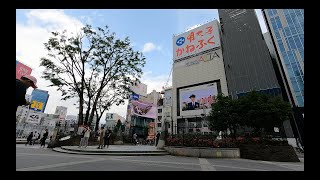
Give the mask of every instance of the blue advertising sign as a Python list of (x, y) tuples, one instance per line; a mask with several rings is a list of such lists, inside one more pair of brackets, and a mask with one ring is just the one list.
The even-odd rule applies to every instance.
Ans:
[(178, 46), (180, 46), (184, 44), (185, 40), (185, 38), (183, 37), (181, 37), (177, 39), (176, 44)]
[(139, 95), (134, 93), (130, 96), (130, 100), (139, 100)]
[(32, 95), (31, 103), (30, 108), (30, 109), (40, 112), (44, 112), (49, 96), (48, 91), (46, 91), (38, 89), (34, 89), (31, 95)]

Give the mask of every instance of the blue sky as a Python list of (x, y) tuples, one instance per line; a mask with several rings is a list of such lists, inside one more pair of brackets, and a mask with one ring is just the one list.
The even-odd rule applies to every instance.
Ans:
[[(148, 85), (148, 93), (154, 89), (160, 91), (165, 84), (171, 71), (172, 61), (172, 38), (174, 34), (179, 34), (196, 25), (205, 23), (218, 18), (218, 11), (214, 9), (190, 10), (173, 10), (175, 9), (165, 10), (91, 10), (87, 9), (85, 10), (16, 10), (16, 36), (17, 38), (16, 43), (17, 59), (30, 67), (34, 70), (32, 74), (38, 78), (40, 89), (48, 90), (50, 95), (46, 111), (46, 113), (53, 113), (56, 106), (64, 105), (68, 107), (68, 114), (72, 115), (76, 114), (77, 110), (73, 104), (75, 102), (62, 102), (59, 100), (60, 96), (55, 89), (47, 87), (48, 83), (44, 80), (40, 79), (41, 73), (41, 68), (39, 68), (40, 57), (44, 56), (45, 52), (43, 48), (43, 43), (47, 41), (51, 31), (56, 30), (60, 31), (64, 29), (74, 30), (88, 23), (94, 27), (109, 26), (111, 32), (115, 32), (117, 37), (122, 38), (129, 37), (135, 50), (142, 51), (146, 58), (146, 65), (143, 70), (145, 74), (141, 80)], [(125, 117), (126, 110), (126, 106), (113, 107), (110, 112), (115, 112)], [(261, 14), (260, 10), (256, 10), (260, 24), (262, 25), (262, 31), (266, 33), (266, 29)], [(31, 94), (32, 89), (28, 89), (28, 93)]]

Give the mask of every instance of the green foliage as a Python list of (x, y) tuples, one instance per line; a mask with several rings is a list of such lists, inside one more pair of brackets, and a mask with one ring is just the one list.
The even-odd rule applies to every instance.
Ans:
[[(57, 91), (62, 92), (62, 100), (66, 100), (72, 98), (79, 98), (79, 124), (82, 124), (83, 119), (82, 117), (84, 106), (86, 106), (85, 124), (91, 124), (93, 119), (94, 113), (98, 114), (98, 123), (104, 111), (109, 109), (113, 104), (117, 105), (124, 104), (124, 100), (128, 98), (131, 91), (128, 88), (141, 78), (142, 74), (142, 68), (145, 64), (145, 57), (139, 52), (132, 49), (130, 41), (128, 37), (123, 40), (116, 38), (115, 33), (110, 32), (108, 26), (101, 28), (93, 29), (91, 25), (86, 25), (77, 33), (68, 33), (66, 30), (62, 32), (52, 32), (52, 36), (44, 45), (48, 53), (47, 57), (41, 58), (40, 66), (44, 66), (43, 78), (51, 82), (50, 86), (57, 87)], [(134, 77), (135, 79), (129, 78)]]
[(291, 112), (290, 103), (283, 101), (281, 97), (270, 96), (253, 91), (244, 96), (238, 99), (233, 100), (229, 97), (226, 97), (222, 95), (218, 95), (217, 99), (217, 103), (212, 106), (212, 110), (207, 118), (209, 122), (209, 127), (217, 131), (226, 131), (228, 128), (234, 136), (236, 134), (234, 131), (240, 127), (246, 126), (249, 127), (254, 128), (255, 132), (260, 134), (264, 131), (272, 131), (274, 127), (281, 127), (283, 122), (283, 121), (287, 120)]
[(226, 131), (227, 129), (231, 130), (232, 134), (235, 135), (235, 131), (240, 127), (244, 126), (243, 118), (241, 115), (241, 109), (242, 107), (237, 100), (233, 100), (229, 97), (226, 97), (221, 94), (220, 93), (217, 97), (217, 102), (212, 106), (212, 110), (207, 118), (207, 119), (209, 123), (209, 127), (218, 132), (221, 131)]

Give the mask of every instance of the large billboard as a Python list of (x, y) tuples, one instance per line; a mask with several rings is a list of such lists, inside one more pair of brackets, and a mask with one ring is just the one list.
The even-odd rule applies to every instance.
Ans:
[(173, 37), (173, 60), (175, 60), (183, 58), (192, 55), (197, 54), (204, 51), (221, 46), (220, 39), (218, 23), (217, 19), (213, 21), (209, 22), (200, 26), (196, 28), (179, 35)]
[(16, 79), (20, 79), (23, 75), (30, 75), (32, 71), (33, 70), (29, 67), (16, 60)]
[(150, 103), (143, 102), (139, 101), (131, 101), (131, 114), (134, 115), (149, 118), (156, 119), (157, 110), (156, 106)]
[(147, 95), (147, 85), (145, 84), (136, 82), (135, 85), (131, 86), (130, 88), (134, 93), (138, 95), (145, 96)]
[(180, 112), (180, 116), (190, 116), (195, 115), (208, 114), (211, 109), (211, 105), (216, 102), (216, 98), (218, 94), (217, 83), (213, 82), (214, 83), (210, 83), (202, 85), (185, 88), (179, 89), (179, 94)]
[(38, 89), (34, 89), (31, 94), (32, 96), (30, 109), (41, 112), (44, 112), (49, 96), (48, 91), (46, 91)]

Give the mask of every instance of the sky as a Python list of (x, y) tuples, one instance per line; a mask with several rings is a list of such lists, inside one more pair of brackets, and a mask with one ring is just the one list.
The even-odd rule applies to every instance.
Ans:
[[(44, 113), (54, 114), (56, 106), (67, 106), (67, 115), (74, 115), (78, 114), (78, 110), (75, 105), (76, 99), (61, 101), (61, 92), (57, 91), (55, 87), (48, 87), (49, 82), (41, 78), (43, 67), (39, 67), (41, 57), (46, 57), (47, 52), (44, 48), (43, 43), (47, 42), (52, 31), (60, 31), (65, 30), (76, 32), (86, 24), (91, 24), (94, 28), (99, 27), (108, 26), (112, 32), (115, 32), (117, 37), (123, 39), (128, 36), (131, 41), (131, 45), (134, 50), (142, 52), (146, 59), (146, 64), (143, 70), (144, 74), (141, 81), (146, 84), (148, 93), (154, 90), (161, 91), (163, 86), (168, 82), (167, 86), (170, 86), (172, 82), (170, 74), (172, 69), (172, 39), (173, 35), (181, 33), (189, 29), (219, 18), (217, 9), (191, 9), (185, 10), (181, 9), (177, 10), (172, 9), (168, 10), (141, 10), (137, 9), (133, 10), (105, 10), (97, 9), (91, 10), (87, 9), (83, 10), (56, 10), (52, 9), (48, 10), (35, 10), (31, 9), (25, 10), (20, 9), (16, 11), (16, 60), (17, 60), (33, 69), (31, 75), (35, 76), (38, 80), (37, 84), (40, 89), (49, 91), (50, 96)], [(116, 106), (112, 106), (108, 113), (117, 113), (126, 118), (126, 114), (127, 100), (125, 105)], [(267, 31), (260, 9), (255, 9), (263, 33)], [(29, 88), (26, 94), (31, 94), (33, 88)], [(105, 114), (99, 122), (104, 123)]]

